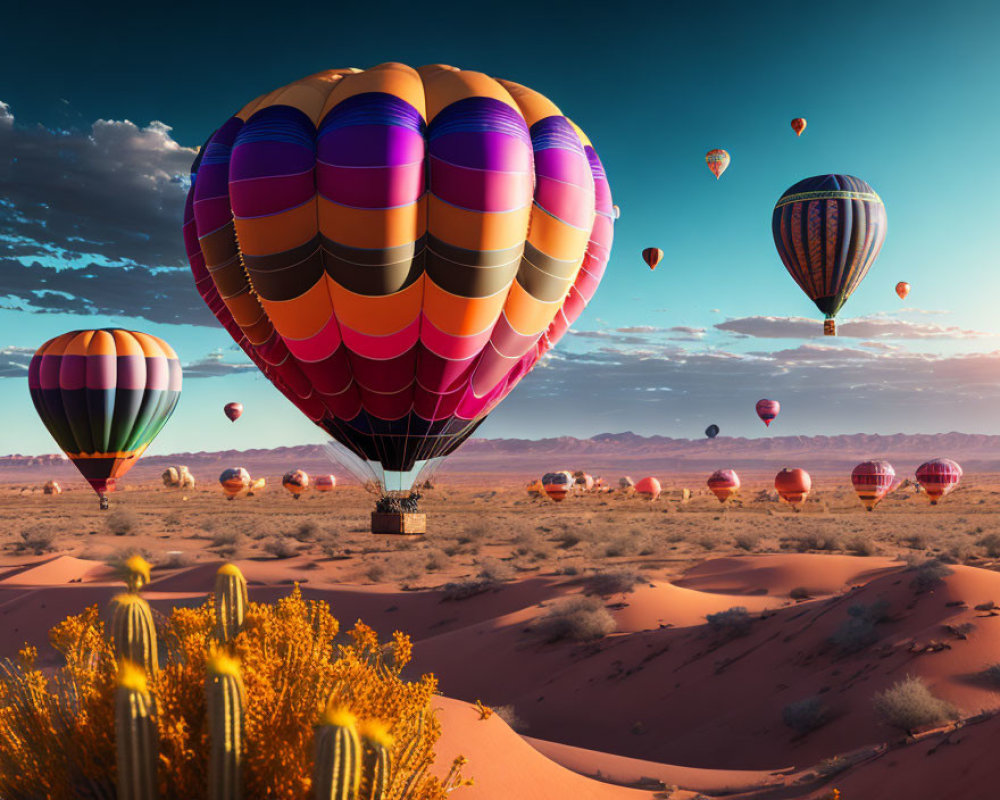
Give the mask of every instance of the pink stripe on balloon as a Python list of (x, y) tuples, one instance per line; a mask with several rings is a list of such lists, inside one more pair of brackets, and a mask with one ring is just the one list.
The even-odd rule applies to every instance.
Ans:
[(102, 359), (104, 364), (94, 363), (93, 372), (88, 364), (87, 384), (89, 388), (113, 388), (116, 384), (119, 389), (141, 390), (147, 387), (147, 362), (145, 357), (141, 355), (126, 355), (124, 356), (95, 356), (92, 360)]
[(353, 352), (363, 357), (379, 360), (385, 360), (399, 355), (411, 348), (418, 340), (420, 333), (420, 317), (418, 316), (403, 329), (387, 336), (371, 336), (353, 330), (345, 326), (340, 327), (344, 343)]
[(424, 193), (424, 164), (420, 162), (403, 166), (359, 167), (342, 167), (323, 165), (317, 166), (317, 188), (322, 196), (336, 203), (350, 207), (374, 209), (393, 208), (411, 204), (418, 200)]
[(58, 387), (63, 390), (76, 390), (85, 388), (87, 375), (86, 362), (86, 356), (80, 355), (63, 355), (60, 362), (58, 377)]
[(238, 218), (249, 218), (267, 216), (300, 206), (315, 196), (316, 188), (314, 173), (310, 171), (299, 175), (279, 176), (230, 183), (230, 196), (232, 211)]
[(284, 343), (290, 353), (300, 362), (311, 362), (320, 361), (330, 356), (343, 342), (338, 321), (334, 313), (330, 318), (321, 330), (307, 339), (299, 340), (283, 337)]
[(416, 369), (416, 380), (419, 385), (432, 392), (440, 392), (445, 393), (464, 388), (478, 358), (478, 352), (466, 359), (461, 360), (445, 359), (430, 352), (426, 348), (422, 348), (419, 354)]
[(531, 204), (533, 184), (531, 172), (501, 172), (467, 168), (432, 158), (430, 162), (430, 187), (435, 196), (454, 206), (475, 211), (488, 212), (504, 212), (523, 208)]
[(463, 360), (478, 354), (490, 339), (492, 329), (471, 336), (459, 337), (443, 332), (432, 323), (426, 316), (422, 316), (422, 322), (420, 334), (421, 341), (428, 350), (445, 359)]

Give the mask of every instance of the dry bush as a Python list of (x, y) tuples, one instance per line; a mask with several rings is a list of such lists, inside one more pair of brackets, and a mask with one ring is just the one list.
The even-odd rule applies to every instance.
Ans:
[(165, 515), (162, 519), (163, 525), (166, 527), (179, 527), (182, 523), (182, 518), (179, 512), (173, 511)]
[(851, 606), (847, 609), (848, 617), (830, 637), (830, 641), (844, 654), (858, 653), (878, 640), (878, 633), (875, 627), (888, 619), (889, 604), (883, 598), (870, 605), (856, 604)]
[(443, 569), (449, 564), (449, 559), (445, 552), (438, 548), (433, 548), (426, 551), (424, 567), (428, 572), (435, 572)]
[(384, 564), (380, 562), (373, 562), (365, 565), (365, 577), (370, 581), (376, 583), (383, 582), (386, 576), (386, 568)]
[(842, 542), (839, 535), (835, 532), (811, 531), (783, 540), (783, 545), (786, 544), (799, 552), (818, 551), (835, 551), (842, 548)]
[(476, 578), (446, 583), (443, 589), (442, 602), (447, 602), (464, 600), (499, 588), (500, 583), (482, 578)]
[(180, 569), (189, 567), (195, 562), (191, 554), (179, 551), (171, 551), (156, 559), (155, 566), (162, 569)]
[(265, 542), (263, 546), (263, 550), (270, 555), (277, 559), (286, 559), (295, 556), (298, 552), (296, 547), (287, 537), (274, 537)]
[(210, 547), (214, 548), (218, 547), (231, 546), (238, 544), (241, 540), (243, 536), (238, 532), (231, 529), (226, 531), (218, 531), (212, 534)]
[(784, 724), (801, 736), (818, 729), (829, 722), (831, 717), (830, 710), (818, 696), (812, 696), (789, 704), (782, 710), (782, 719)]
[(478, 578), (496, 584), (513, 580), (515, 576), (514, 570), (510, 565), (495, 558), (483, 558), (478, 564), (479, 567)]
[(476, 542), (480, 542), (487, 538), (489, 534), (489, 530), (484, 524), (476, 524), (469, 527), (457, 535), (456, 540), (458, 544), (468, 544)]
[(582, 535), (577, 531), (568, 529), (564, 529), (556, 534), (553, 540), (557, 543), (560, 548), (565, 549), (569, 549), (580, 543), (583, 539)]
[(734, 541), (737, 548), (748, 551), (753, 551), (757, 549), (761, 539), (761, 535), (755, 531), (741, 531), (734, 536)]
[(790, 590), (789, 595), (790, 599), (797, 600), (805, 600), (811, 598), (812, 594), (808, 588), (803, 586), (798, 586)]
[(985, 668), (980, 674), (983, 681), (992, 685), (995, 687), (1000, 688), (1000, 663), (995, 663)]
[(636, 585), (641, 579), (639, 575), (632, 570), (621, 568), (598, 572), (588, 577), (584, 582), (584, 593), (588, 595), (599, 595), (605, 597), (617, 594), (624, 594), (633, 592)]
[(914, 575), (909, 585), (918, 593), (923, 593), (932, 590), (940, 584), (945, 577), (954, 572), (937, 558), (926, 560), (912, 569)]
[(918, 677), (908, 676), (872, 698), (875, 710), (884, 723), (908, 733), (919, 727), (943, 724), (960, 717), (957, 707), (949, 702), (935, 696), (924, 681)]
[(137, 515), (131, 509), (125, 508), (116, 508), (107, 516), (106, 523), (109, 532), (116, 536), (132, 535), (138, 533), (139, 521)]
[(593, 597), (573, 596), (556, 602), (542, 619), (538, 620), (531, 631), (549, 643), (565, 640), (580, 642), (588, 642), (603, 638), (616, 630), (617, 626), (614, 619), (601, 601)]
[(53, 529), (41, 526), (34, 526), (20, 531), (20, 539), (13, 542), (12, 547), (16, 553), (30, 552), (35, 555), (42, 555), (47, 552), (56, 551), (55, 538), (55, 533)]
[(748, 611), (745, 607), (737, 606), (712, 614), (707, 615), (706, 619), (710, 628), (717, 638), (724, 642), (749, 634), (752, 624), (752, 620)]
[(306, 520), (299, 523), (291, 534), (292, 537), (301, 542), (315, 541), (320, 536), (320, 530), (318, 524), (312, 520)]
[(863, 534), (859, 534), (852, 537), (846, 542), (845, 549), (849, 552), (856, 556), (869, 557), (878, 553), (878, 547), (875, 542), (870, 536)]
[(990, 533), (980, 539), (976, 544), (984, 549), (988, 558), (1000, 558), (1000, 534), (994, 533)]
[(492, 706), (493, 712), (500, 718), (504, 720), (511, 729), (518, 732), (522, 732), (529, 727), (527, 722), (518, 716), (514, 706), (509, 704)]

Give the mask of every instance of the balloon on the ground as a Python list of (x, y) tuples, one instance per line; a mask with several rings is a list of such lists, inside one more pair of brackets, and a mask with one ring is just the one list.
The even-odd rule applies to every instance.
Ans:
[(594, 487), (594, 478), (589, 474), (582, 471), (573, 472), (574, 485), (582, 491), (587, 492), (592, 491)]
[(807, 125), (806, 119), (802, 118), (795, 118), (791, 120), (791, 126), (796, 135), (796, 136), (800, 136), (805, 129)]
[(187, 466), (178, 466), (174, 467), (168, 467), (161, 475), (161, 479), (165, 487), (170, 488), (194, 488), (196, 484), (195, 478)]
[(542, 483), (545, 493), (555, 502), (560, 502), (564, 500), (573, 487), (573, 479), (571, 475), (563, 470), (559, 472), (547, 473), (542, 477)]
[(29, 389), (34, 406), (49, 432), (101, 499), (102, 509), (107, 503), (106, 493), (114, 490), (117, 481), (131, 469), (171, 416), (180, 396), (182, 381), (181, 365), (174, 351), (166, 342), (149, 334), (118, 329), (71, 331), (48, 341), (39, 348), (29, 364)]
[(542, 495), (546, 493), (542, 482), (539, 478), (526, 485), (526, 490), (529, 495)]
[(224, 413), (230, 421), (236, 421), (243, 414), (244, 408), (243, 404), (238, 402), (229, 402), (224, 407)]
[(900, 299), (906, 299), (909, 293), (911, 288), (909, 283), (904, 281), (896, 283), (895, 291)]
[(756, 403), (755, 410), (759, 418), (764, 422), (765, 426), (769, 427), (770, 423), (777, 417), (780, 412), (780, 405), (779, 401), (767, 399), (761, 399)]
[(922, 464), (916, 469), (916, 479), (930, 500), (931, 505), (936, 505), (938, 501), (955, 489), (961, 480), (963, 473), (961, 466), (955, 461), (945, 458), (936, 458)]
[(336, 479), (334, 475), (330, 474), (323, 474), (325, 475), (314, 476), (312, 480), (312, 484), (315, 490), (319, 492), (331, 492), (336, 486)]
[(642, 257), (646, 264), (649, 266), (650, 270), (654, 270), (662, 260), (664, 254), (662, 249), (658, 248), (645, 248), (642, 252)]
[(48, 480), (43, 486), (43, 493), (46, 495), (54, 495), (62, 493), (62, 489), (59, 483), (53, 480)]
[(246, 469), (239, 467), (227, 468), (222, 472), (219, 478), (219, 482), (225, 495), (231, 499), (245, 491), (249, 488), (251, 481), (250, 475)]
[(519, 84), (436, 64), (418, 69), (391, 62), (367, 70), (339, 69), (322, 71), (251, 101), (212, 134), (193, 164), (184, 222), (186, 248), (197, 288), (221, 324), (279, 390), (340, 445), (344, 466), (384, 490), (409, 490), (422, 474), (461, 445), (569, 328), (593, 296), (608, 262), (615, 213), (606, 174), (589, 139), (549, 99)]
[(784, 468), (776, 475), (774, 485), (779, 497), (784, 501), (797, 508), (804, 503), (811, 489), (811, 478), (808, 472), (799, 468), (790, 469)]
[(861, 179), (847, 175), (829, 174), (805, 179), (788, 188), (775, 204), (772, 216), (772, 234), (779, 255), (785, 267), (800, 287), (825, 316), (824, 331), (825, 335), (836, 335), (835, 316), (866, 275), (878, 255), (886, 235), (887, 221), (884, 204), (872, 187)]
[(853, 470), (851, 476), (852, 484), (858, 497), (868, 511), (872, 511), (885, 496), (890, 492), (894, 485), (896, 476), (893, 466), (887, 460), (870, 460), (858, 464)]
[(264, 491), (266, 487), (266, 478), (262, 477), (252, 481), (247, 491), (247, 496), (253, 496)]
[(715, 424), (711, 424), (706, 428), (705, 433), (706, 437), (713, 439), (717, 437), (720, 432), (719, 426)]
[(712, 149), (706, 153), (705, 160), (708, 167), (718, 180), (729, 166), (731, 158), (728, 152), (723, 149)]
[(661, 485), (657, 478), (650, 476), (641, 479), (636, 483), (634, 489), (635, 493), (646, 499), (653, 501), (657, 499), (661, 493)]
[(619, 479), (619, 490), (627, 493), (633, 491), (635, 486), (633, 479), (629, 476), (624, 476)]
[(709, 477), (707, 481), (708, 488), (717, 498), (723, 504), (737, 493), (740, 487), (740, 480), (738, 475), (733, 469), (721, 469), (712, 473)]
[(310, 478), (308, 474), (302, 470), (292, 470), (285, 473), (282, 479), (282, 486), (296, 499), (309, 488), (310, 482)]

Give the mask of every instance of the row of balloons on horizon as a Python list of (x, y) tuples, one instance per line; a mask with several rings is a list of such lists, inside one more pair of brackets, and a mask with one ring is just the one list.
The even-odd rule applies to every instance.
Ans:
[[(859, 464), (852, 470), (851, 477), (853, 488), (866, 509), (871, 512), (889, 494), (904, 484), (897, 476), (893, 465), (885, 460), (868, 460)], [(526, 488), (529, 495), (546, 496), (558, 503), (574, 493), (601, 492), (613, 491), (603, 480), (582, 471), (572, 472), (566, 470), (547, 473), (540, 479), (529, 483)], [(915, 474), (917, 484), (933, 506), (957, 487), (964, 473), (958, 462), (945, 458), (936, 458), (919, 465)], [(812, 479), (808, 472), (800, 468), (784, 468), (774, 478), (774, 488), (779, 498), (797, 510), (801, 509), (812, 489)], [(711, 473), (706, 482), (709, 489), (723, 505), (736, 496), (741, 486), (739, 475), (732, 469), (721, 469)], [(648, 476), (634, 482), (628, 475), (619, 479), (618, 491), (630, 496), (636, 496), (655, 502), (662, 492), (662, 485), (656, 477)], [(683, 489), (683, 500), (690, 499), (690, 490)]]

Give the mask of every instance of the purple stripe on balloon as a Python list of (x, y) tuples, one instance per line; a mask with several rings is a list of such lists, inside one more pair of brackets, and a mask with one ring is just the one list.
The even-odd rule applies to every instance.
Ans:
[(374, 167), (338, 167), (320, 164), (317, 169), (317, 187), (322, 196), (336, 203), (355, 208), (384, 209), (398, 207), (415, 203), (424, 192), (424, 168), (421, 162), (409, 165)]
[(362, 167), (401, 165), (423, 162), (426, 149), (425, 141), (419, 132), (398, 126), (360, 125), (335, 130), (322, 135), (317, 144), (317, 161), (327, 165)]
[(591, 225), (594, 215), (594, 207), (593, 194), (578, 187), (558, 182), (539, 176), (535, 191), (535, 203), (542, 209), (554, 217), (578, 229), (585, 230)]
[(277, 213), (300, 206), (314, 197), (316, 192), (314, 174), (312, 170), (302, 174), (268, 178), (261, 178), (230, 184), (231, 209), (237, 217), (246, 218), (260, 217)]
[(86, 385), (87, 389), (106, 390), (113, 390), (117, 387), (121, 388), (117, 381), (118, 374), (117, 359), (116, 355), (91, 355), (86, 358)]
[(117, 361), (116, 365), (117, 373), (117, 386), (122, 389), (137, 390), (145, 389), (147, 384), (147, 369), (146, 365), (147, 359), (141, 355), (124, 355), (115, 357)]
[(86, 362), (88, 357), (83, 355), (63, 355), (61, 359), (59, 374), (59, 387), (63, 390), (76, 390), (86, 388), (87, 370)]
[(41, 364), (39, 369), (40, 383), (40, 388), (44, 390), (54, 390), (60, 388), (59, 379), (62, 357), (55, 355), (42, 355)]
[(550, 148), (534, 152), (535, 171), (538, 176), (544, 176), (576, 187), (583, 191), (590, 191), (594, 183), (593, 173), (587, 160), (581, 151), (575, 152), (562, 149)]
[(229, 181), (232, 182), (279, 176), (295, 175), (313, 169), (315, 162), (314, 151), (299, 144), (281, 141), (255, 141), (244, 144), (240, 144), (233, 148), (229, 164)]
[(459, 208), (484, 212), (505, 212), (526, 207), (532, 200), (532, 175), (528, 172), (504, 172), (467, 168), (432, 158), (430, 162), (430, 189), (435, 196)]
[(42, 389), (41, 380), (41, 368), (42, 358), (36, 354), (31, 360), (29, 364), (28, 379), (29, 390)]
[(428, 149), (430, 155), (441, 160), (461, 166), (487, 170), (522, 172), (531, 172), (533, 168), (532, 154), (529, 141), (492, 131), (463, 131), (440, 136), (431, 142)]
[(169, 386), (169, 373), (167, 359), (159, 356), (145, 357), (146, 377), (144, 388), (151, 390), (166, 390)]

